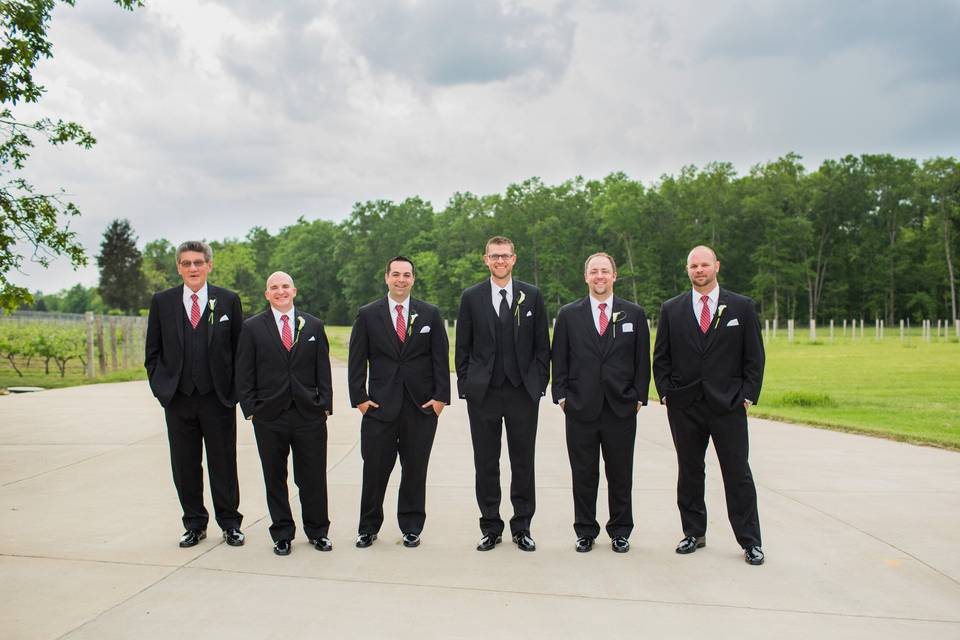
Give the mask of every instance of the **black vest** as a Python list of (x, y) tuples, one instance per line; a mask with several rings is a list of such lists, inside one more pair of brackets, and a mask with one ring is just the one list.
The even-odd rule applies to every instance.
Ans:
[(515, 387), (522, 385), (522, 379), (516, 357), (516, 351), (514, 341), (512, 323), (516, 321), (512, 314), (508, 312), (504, 317), (498, 315), (495, 325), (496, 349), (493, 370), (490, 383), (492, 387), (501, 387), (506, 379)]
[(182, 394), (191, 395), (195, 392), (201, 395), (208, 394), (214, 390), (209, 361), (208, 350), (208, 333), (211, 329), (209, 325), (209, 309), (205, 309), (195, 330), (184, 309), (182, 314), (183, 332), (183, 364), (178, 389)]

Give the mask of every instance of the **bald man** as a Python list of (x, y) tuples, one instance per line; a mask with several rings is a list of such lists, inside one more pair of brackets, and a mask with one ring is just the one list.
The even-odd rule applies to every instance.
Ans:
[(721, 288), (717, 279), (721, 264), (712, 248), (698, 245), (689, 253), (686, 268), (693, 289), (662, 304), (654, 350), (653, 373), (658, 395), (666, 407), (678, 460), (678, 504), (684, 536), (676, 548), (678, 554), (689, 554), (704, 546), (707, 520), (704, 496), (705, 474), (704, 456), (709, 440), (713, 440), (723, 479), (729, 520), (748, 564), (759, 565), (764, 562), (761, 540), (756, 491), (748, 461), (747, 411), (758, 401), (761, 389), (765, 357), (759, 322), (752, 299)]
[(252, 419), (265, 482), (268, 507), (272, 522), (270, 529), (275, 555), (290, 555), (296, 529), (290, 508), (287, 485), (287, 459), (292, 448), (294, 479), (299, 491), (304, 531), (311, 545), (319, 551), (330, 551), (326, 477), (327, 432), (326, 419), (332, 412), (332, 389), (328, 342), (322, 321), (313, 316), (294, 309), (296, 290), (292, 278), (284, 272), (275, 272), (267, 280), (265, 295), (270, 304), (270, 309), (247, 320), (240, 337), (237, 359), (237, 391), (242, 412), (247, 419)]

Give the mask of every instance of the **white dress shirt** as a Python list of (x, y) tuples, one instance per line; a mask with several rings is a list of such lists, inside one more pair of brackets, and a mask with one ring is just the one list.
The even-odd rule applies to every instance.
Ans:
[[(715, 318), (718, 305), (719, 289), (719, 285), (717, 285), (707, 294), (711, 321)], [(692, 290), (692, 296), (693, 312), (698, 326), (699, 326), (703, 303), (700, 298), (704, 295), (694, 290)]]
[(198, 296), (198, 303), (201, 315), (201, 317), (208, 302), (208, 295), (207, 284), (205, 283), (197, 292), (193, 292), (187, 285), (183, 285), (183, 303), (188, 320), (191, 316), (193, 301), (191, 297), (194, 293)]
[(612, 316), (613, 296), (612, 294), (605, 300), (596, 300), (593, 296), (589, 296), (592, 312), (595, 327), (598, 333), (600, 332), (600, 325), (599, 316), (600, 312), (599, 308), (599, 304), (604, 303), (608, 306), (605, 307), (605, 314), (609, 322), (612, 322)]
[(499, 315), (500, 304), (502, 297), (500, 292), (504, 288), (507, 292), (506, 298), (508, 306), (512, 307), (513, 293), (512, 278), (505, 286), (501, 286), (495, 283), (492, 278), (490, 280), (492, 288), (492, 303), (496, 314)]
[(396, 305), (402, 305), (403, 309), (404, 319), (405, 320), (404, 325), (408, 334), (410, 333), (409, 318), (409, 309), (410, 299), (409, 297), (401, 303), (401, 302), (393, 300), (389, 295), (387, 296), (389, 309), (391, 316), (392, 325), (396, 330), (397, 320), (397, 313)]
[(295, 323), (295, 308), (291, 307), (290, 311), (283, 312), (271, 306), (271, 310), (273, 313), (275, 320), (275, 324), (282, 339), (282, 331), (283, 323), (280, 316), (286, 315), (291, 329), (291, 337), (295, 336), (296, 332)]

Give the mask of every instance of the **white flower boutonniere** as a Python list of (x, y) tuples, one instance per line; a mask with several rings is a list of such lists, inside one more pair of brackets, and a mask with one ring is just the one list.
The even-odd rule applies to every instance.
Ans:
[(623, 320), (625, 316), (624, 312), (618, 311), (611, 314), (611, 322), (613, 325), (613, 338), (616, 339), (616, 332), (617, 324)]
[(521, 311), (521, 307), (524, 301), (526, 296), (524, 291), (520, 291), (517, 303), (515, 310), (515, 315), (518, 327), (520, 325)]
[(410, 317), (407, 329), (407, 333), (408, 337), (413, 334), (413, 329), (415, 322), (418, 317), (418, 313), (413, 313)]
[(714, 325), (714, 329), (716, 329), (719, 325), (720, 319), (726, 307), (726, 305), (720, 305), (717, 310), (717, 314)]
[(305, 323), (305, 319), (301, 316), (297, 318), (297, 322), (296, 333), (293, 343), (294, 345), (298, 342), (300, 334)]
[(213, 314), (216, 304), (216, 298), (211, 298), (208, 302), (209, 313), (208, 316), (208, 322), (213, 325), (214, 312)]

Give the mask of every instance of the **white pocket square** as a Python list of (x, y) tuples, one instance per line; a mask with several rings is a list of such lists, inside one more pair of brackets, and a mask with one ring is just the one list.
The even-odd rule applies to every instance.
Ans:
[(229, 317), (225, 314), (219, 320), (219, 322), (222, 322), (229, 321)]
[(633, 323), (624, 323), (622, 329), (623, 333), (629, 333), (634, 331), (634, 327)]
[(308, 340), (308, 342), (311, 342), (316, 341), (316, 337), (315, 336), (311, 336)]
[(431, 326), (427, 325), (424, 325), (419, 332), (421, 334), (429, 333), (431, 330)]
[(739, 326), (739, 324), (738, 319), (734, 318), (729, 321), (726, 325), (727, 327), (738, 326)]
[(528, 310), (527, 314), (526, 312), (526, 317), (531, 317), (533, 315), (532, 310)]

